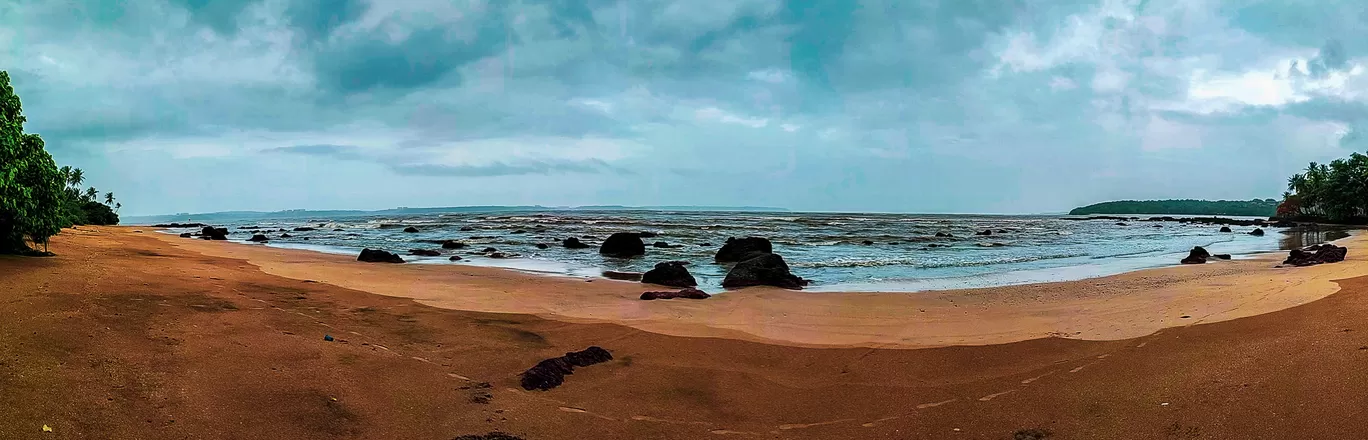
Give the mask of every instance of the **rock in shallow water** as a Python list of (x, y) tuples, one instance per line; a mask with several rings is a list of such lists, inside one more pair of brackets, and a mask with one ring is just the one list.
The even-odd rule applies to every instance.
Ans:
[(441, 255), (439, 251), (426, 249), (411, 249), (409, 252), (411, 255), (436, 257)]
[(405, 261), (398, 255), (382, 250), (376, 250), (367, 248), (362, 250), (357, 260), (363, 262), (401, 263)]
[(647, 283), (675, 287), (692, 287), (697, 286), (697, 282), (685, 267), (677, 262), (663, 262), (655, 265), (654, 268), (642, 274), (641, 279), (642, 283)]
[(260, 234), (256, 234), (251, 237), (248, 241), (253, 242), (267, 242), (269, 239), (264, 235)]
[(780, 255), (769, 253), (755, 253), (749, 258), (736, 264), (728, 273), (722, 283), (722, 287), (731, 288), (766, 285), (799, 290), (809, 282), (790, 273), (789, 267)]
[(591, 247), (590, 245), (582, 243), (578, 238), (574, 237), (570, 237), (563, 240), (562, 243), (563, 247), (570, 249), (582, 249)]
[(1199, 246), (1195, 246), (1190, 252), (1188, 257), (1180, 260), (1180, 263), (1185, 264), (1200, 264), (1205, 263), (1207, 258), (1211, 257), (1208, 251)]
[(638, 233), (614, 233), (606, 239), (600, 247), (600, 253), (605, 256), (621, 258), (628, 258), (643, 255), (645, 254), (645, 245)]
[(758, 237), (734, 238), (728, 238), (728, 240), (717, 253), (714, 261), (722, 263), (742, 261), (746, 257), (754, 253), (772, 253), (772, 243), (766, 238)]

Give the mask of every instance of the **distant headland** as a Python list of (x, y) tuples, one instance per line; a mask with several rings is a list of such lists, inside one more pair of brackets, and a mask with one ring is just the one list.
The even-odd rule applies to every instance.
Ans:
[(1215, 215), (1238, 216), (1273, 217), (1276, 213), (1279, 201), (1272, 199), (1254, 199), (1246, 201), (1176, 199), (1172, 200), (1149, 200), (1143, 201), (1127, 200), (1103, 202), (1073, 209), (1068, 215), (1119, 214), (1161, 214), (1184, 215)]

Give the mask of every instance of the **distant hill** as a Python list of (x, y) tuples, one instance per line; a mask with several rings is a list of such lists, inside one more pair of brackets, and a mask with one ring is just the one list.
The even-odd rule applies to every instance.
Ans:
[(1273, 217), (1280, 202), (1273, 199), (1256, 199), (1245, 201), (1233, 201), (1221, 200), (1215, 201), (1183, 199), (1181, 200), (1159, 200), (1137, 201), (1130, 200), (1103, 202), (1073, 209), (1068, 215), (1117, 214), (1140, 214), (1205, 215)]
[(448, 213), (473, 213), (572, 211), (717, 211), (740, 212), (788, 212), (788, 209), (761, 207), (713, 207), (691, 206), (650, 206), (636, 207), (609, 205), (573, 207), (551, 207), (532, 205), (530, 206), (475, 206), (414, 208), (402, 207), (390, 209), (370, 211), (360, 210), (305, 210), (301, 209), (269, 212), (251, 211), (230, 211), (206, 213), (179, 213), (171, 215), (162, 215), (129, 217), (125, 218), (125, 224), (150, 224), (176, 222), (212, 222), (277, 219), (330, 219), (365, 216), (413, 215)]

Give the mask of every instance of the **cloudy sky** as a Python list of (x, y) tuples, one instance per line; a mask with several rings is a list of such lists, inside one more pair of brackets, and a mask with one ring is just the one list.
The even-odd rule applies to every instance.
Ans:
[(1368, 149), (1367, 5), (1357, 0), (1212, 1), (896, 0), (7, 0), (0, 2), (0, 68), (11, 73), (29, 119), (26, 131), (41, 133), (58, 162), (84, 168), (91, 183), (120, 197), (126, 214), (252, 210), (409, 207), (498, 204), (759, 205), (808, 210), (1014, 213), (1055, 212), (1096, 201), (1130, 198), (1278, 198), (1287, 176), (1305, 165)]

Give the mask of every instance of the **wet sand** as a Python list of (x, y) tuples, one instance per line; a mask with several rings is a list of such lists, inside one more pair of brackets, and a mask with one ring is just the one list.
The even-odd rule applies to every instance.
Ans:
[[(1354, 249), (1348, 262), (1311, 268), (1271, 269), (1273, 262), (1259, 261), (1163, 269), (1081, 282), (934, 294), (887, 301), (956, 301), (934, 310), (995, 310), (1070, 301), (1091, 307), (1071, 316), (1021, 314), (1025, 326), (1075, 328), (1085, 340), (1058, 338), (1029, 339), (1029, 331), (960, 323), (915, 309), (902, 311), (906, 327), (896, 341), (872, 340), (863, 325), (890, 326), (881, 319), (851, 318), (854, 306), (808, 302), (831, 295), (745, 290), (698, 302), (577, 302), (592, 294), (626, 298), (641, 293), (639, 284), (556, 280), (475, 267), (445, 280), (414, 280), (402, 296), (374, 295), (343, 283), (397, 284), (439, 268), (330, 263), (308, 268), (317, 254), (285, 252), (278, 258), (213, 256), (225, 252), (277, 252), (271, 249), (160, 237), (123, 227), (67, 231), (53, 239), (54, 258), (0, 258), (0, 438), (369, 438), (445, 439), (502, 430), (528, 439), (617, 438), (1009, 438), (1025, 429), (1049, 431), (1052, 439), (1169, 438), (1368, 438), (1368, 425), (1356, 422), (1368, 401), (1368, 277), (1334, 281), (1364, 268)], [(554, 391), (528, 392), (517, 387), (517, 374), (538, 361), (592, 345), (608, 348), (616, 360), (578, 370)], [(831, 315), (834, 335), (771, 329), (784, 315), (810, 323)], [(489, 302), (480, 308), (533, 308), (529, 313), (494, 313), (438, 308), (477, 302), (452, 296), (455, 290)], [(927, 346), (952, 337), (987, 345), (914, 349), (863, 348), (859, 345)], [(1130, 337), (1124, 334), (1154, 325), (1142, 313), (1158, 319), (1189, 312), (1179, 325)], [(830, 296), (880, 306), (863, 294)], [(689, 338), (662, 333), (686, 328), (699, 332)], [(1186, 299), (1169, 290), (1197, 286)], [(1138, 294), (1163, 306), (1138, 305)], [(682, 323), (662, 325), (674, 313)], [(921, 330), (943, 333), (922, 339)]]
[[(1112, 340), (1144, 336), (1164, 328), (1226, 320), (1272, 312), (1319, 299), (1339, 289), (1331, 280), (1368, 275), (1368, 253), (1350, 252), (1349, 259), (1355, 263), (1304, 268), (1275, 268), (1286, 253), (1268, 254), (1251, 260), (1213, 261), (1200, 266), (1162, 268), (1076, 281), (978, 289), (907, 293), (798, 292), (760, 287), (724, 293), (705, 301), (640, 301), (641, 283), (530, 274), (495, 268), (455, 265), (371, 265), (357, 263), (354, 257), (251, 245), (186, 239), (166, 234), (152, 234), (171, 245), (202, 254), (248, 261), (270, 275), (310, 280), (383, 295), (409, 298), (434, 307), (470, 311), (525, 314), (574, 323), (614, 323), (661, 334), (695, 337), (721, 337), (796, 346), (823, 347), (921, 348), (941, 346), (999, 344), (1053, 336), (1090, 340)], [(1353, 250), (1368, 249), (1368, 238), (1359, 235), (1338, 241)]]

